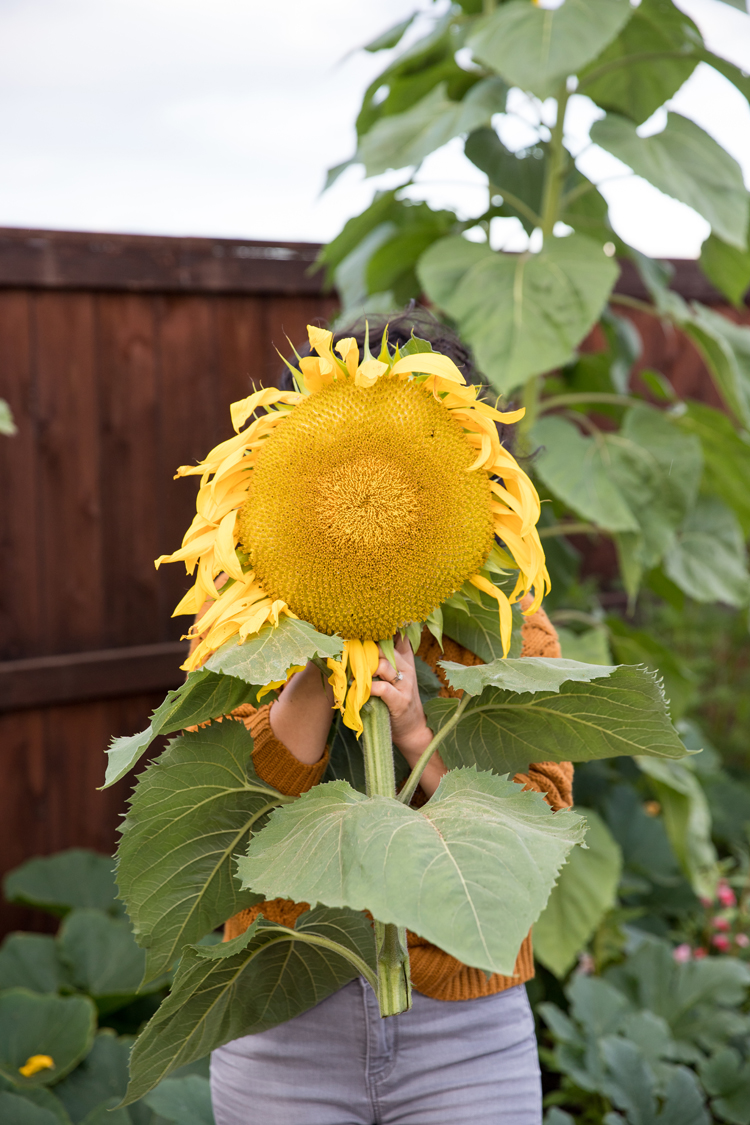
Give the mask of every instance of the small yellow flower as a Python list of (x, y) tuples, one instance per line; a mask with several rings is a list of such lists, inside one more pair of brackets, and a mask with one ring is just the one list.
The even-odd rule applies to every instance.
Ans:
[[(524, 410), (502, 413), (481, 401), (449, 358), (438, 353), (391, 354), (385, 340), (378, 358), (360, 357), (355, 339), (340, 340), (333, 349), (331, 332), (309, 326), (310, 343), (318, 355), (303, 358), (293, 370), (298, 392), (263, 389), (230, 407), (236, 436), (218, 445), (200, 465), (180, 467), (177, 476), (200, 475), (197, 512), (179, 550), (155, 563), (183, 561), (197, 580), (174, 614), (196, 614), (207, 600), (213, 603), (188, 633), (201, 639), (184, 669), (196, 669), (228, 639), (243, 641), (284, 614), (310, 622), (317, 630), (344, 640), (342, 660), (329, 662), (335, 699), (347, 725), (361, 733), (360, 708), (367, 699), (377, 660), (377, 644), (412, 622), (421, 622), (467, 581), (498, 601), (501, 637), (507, 655), (511, 632), (511, 603), (533, 590), (532, 613), (550, 584), (537, 528), (540, 500), (530, 479), (500, 443), (496, 422), (518, 422)], [(491, 553), (519, 575), (510, 597), (494, 585), (485, 566)], [(214, 580), (223, 572), (230, 578), (218, 591)]]
[(24, 1065), (19, 1068), (19, 1073), (28, 1078), (46, 1069), (53, 1069), (55, 1065), (54, 1060), (48, 1055), (37, 1054), (29, 1057)]

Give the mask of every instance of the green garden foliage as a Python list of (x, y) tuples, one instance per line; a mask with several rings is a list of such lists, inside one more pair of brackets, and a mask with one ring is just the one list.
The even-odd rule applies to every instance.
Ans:
[[(100, 1125), (213, 1125), (208, 1077), (208, 1059), (177, 1069), (166, 1083), (156, 1085), (148, 1099), (118, 1109), (127, 1089), (129, 1059), (135, 1036), (167, 994), (172, 976), (164, 976), (142, 988), (145, 955), (134, 939), (130, 923), (124, 917), (114, 877), (114, 859), (81, 849), (29, 861), (9, 874), (5, 881), (6, 898), (64, 917), (55, 936), (20, 932), (8, 934), (0, 947), (0, 1120), (8, 1125)], [(47, 1055), (53, 1063), (26, 1078), (19, 1070), (35, 1055)]]
[[(714, 68), (749, 98), (748, 76), (707, 48), (696, 25), (670, 0), (566, 1), (553, 9), (522, 0), (462, 0), (369, 45), (392, 53), (362, 102), (355, 156), (367, 175), (386, 167), (402, 174), (401, 186), (379, 194), (319, 256), (343, 300), (340, 324), (423, 297), (471, 346), (477, 366), (505, 406), (526, 406), (516, 442), (544, 501), (540, 530), (554, 586), (545, 604), (559, 632), (564, 658), (580, 662), (577, 674), (558, 678), (540, 662), (497, 659), (471, 618), (446, 607), (444, 631), (479, 653), (486, 664), (477, 669), (443, 665), (453, 685), (475, 692), (439, 747), (446, 764), (510, 774), (544, 758), (557, 759), (570, 729), (577, 731), (576, 808), (588, 821), (587, 847), (575, 845), (534, 928), (539, 974), (530, 988), (539, 1015), (548, 1125), (750, 1122), (750, 1047), (747, 961), (750, 944), (750, 589), (746, 543), (750, 528), (750, 327), (699, 301), (685, 301), (671, 286), (671, 265), (652, 260), (625, 244), (610, 225), (606, 200), (577, 167), (565, 133), (571, 98), (590, 98), (599, 111), (590, 139), (659, 190), (695, 209), (711, 226), (699, 262), (707, 279), (740, 311), (750, 282), (749, 199), (738, 164), (694, 122), (670, 110), (660, 130), (643, 138), (638, 128), (674, 96), (700, 63)], [(634, 311), (687, 336), (701, 354), (722, 406), (682, 399), (663, 372), (645, 370)], [(466, 156), (486, 178), (486, 201), (473, 214), (429, 211), (413, 181), (430, 152), (461, 135)], [(617, 259), (631, 259), (650, 296), (646, 302), (616, 293)], [(498, 251), (497, 220), (511, 220), (532, 239), (533, 252)], [(524, 100), (524, 118), (537, 134), (518, 152), (507, 148), (508, 125)], [(458, 714), (457, 701), (432, 697), (424, 703), (434, 730)], [(484, 91), (498, 92), (507, 87), (505, 106), (470, 125)], [(648, 703), (663, 692), (687, 757)], [(644, 721), (628, 725), (626, 747), (612, 721), (621, 706)], [(401, 244), (407, 269), (384, 272), (375, 266), (383, 245), (394, 264)], [(585, 557), (610, 559), (603, 573)], [(409, 123), (416, 125), (413, 148), (405, 142)], [(661, 755), (643, 757), (638, 742)]]

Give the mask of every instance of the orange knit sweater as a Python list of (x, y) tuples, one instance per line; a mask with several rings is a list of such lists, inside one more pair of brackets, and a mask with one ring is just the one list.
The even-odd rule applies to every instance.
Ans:
[[(408, 945), (413, 986), (420, 992), (434, 999), (458, 1001), (490, 995), (531, 979), (534, 973), (531, 933), (523, 941), (512, 977), (495, 974), (488, 976), (482, 971), (465, 965), (419, 936), (408, 931)], [(257, 774), (265, 781), (286, 795), (299, 795), (321, 781), (328, 762), (328, 750), (319, 762), (309, 765), (299, 762), (274, 735), (269, 722), (270, 704), (257, 709), (245, 704), (233, 713), (243, 719), (254, 738), (253, 763)], [(572, 765), (568, 763), (538, 763), (531, 766), (527, 774), (517, 774), (515, 780), (543, 794), (555, 812), (572, 804)], [(297, 918), (310, 907), (287, 899), (273, 899), (239, 912), (225, 924), (225, 941), (242, 934), (261, 913), (271, 921), (293, 927)], [(461, 695), (449, 687), (438, 661), (443, 659), (473, 666), (484, 662), (448, 637), (443, 638), (444, 651), (425, 628), (417, 655), (434, 670), (442, 682), (441, 696)], [(541, 610), (524, 620), (522, 656), (560, 657), (560, 648), (556, 633), (545, 612)]]

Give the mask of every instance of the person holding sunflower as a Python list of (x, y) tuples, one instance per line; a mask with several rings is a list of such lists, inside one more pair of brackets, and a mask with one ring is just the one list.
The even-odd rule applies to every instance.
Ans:
[[(343, 659), (327, 661), (332, 674), (327, 684), (315, 662), (293, 672), (272, 704), (235, 710), (254, 737), (253, 766), (259, 777), (287, 796), (302, 795), (325, 778), (334, 707), (357, 735), (362, 731), (360, 709), (369, 695), (382, 699), (390, 714), (393, 743), (411, 769), (433, 738), (420, 700), (416, 662), (424, 662), (440, 679), (440, 696), (454, 696), (438, 660), (478, 665), (482, 659), (431, 625), (431, 613), (467, 579), (498, 602), (504, 651), (510, 643), (510, 600), (518, 600), (524, 615), (521, 656), (559, 657), (556, 632), (539, 603), (548, 580), (536, 526), (539, 510), (537, 493), (508, 449), (517, 412), (503, 415), (478, 396), (471, 356), (452, 332), (421, 310), (406, 313), (336, 335), (311, 328), (311, 348), (284, 376), (272, 400), (284, 414), (270, 441), (262, 442), (278, 419), (267, 415), (210, 454), (203, 464), (180, 471), (203, 474), (196, 518), (180, 551), (166, 559), (198, 567), (198, 580), (177, 611), (198, 611), (187, 668), (195, 668), (233, 635), (241, 640), (285, 612), (309, 621), (320, 631), (346, 638)], [(376, 996), (364, 979), (356, 979), (313, 1008), (277, 1027), (227, 1043), (211, 1054), (211, 1087), (216, 1125), (495, 1125), (541, 1125), (541, 1084), (533, 1020), (524, 985), (535, 974), (530, 933), (522, 945), (511, 977), (472, 969), (415, 934), (407, 934), (413, 993), (412, 1009), (382, 1020)], [(554, 811), (572, 805), (572, 764), (538, 763), (514, 780), (545, 795)], [(240, 912), (225, 924), (225, 941), (241, 935), (259, 915), (290, 927), (309, 905), (278, 898)], [(423, 773), (412, 804), (425, 803), (447, 770), (436, 751)], [(491, 558), (519, 567), (518, 583), (510, 598), (492, 584)], [(236, 430), (244, 424), (263, 391), (232, 407)], [(427, 621), (413, 646), (399, 627), (406, 621)], [(369, 356), (369, 340), (383, 333), (379, 360)], [(259, 447), (249, 483), (238, 474)], [(398, 635), (391, 649), (376, 644)], [(416, 335), (423, 351), (408, 348)]]

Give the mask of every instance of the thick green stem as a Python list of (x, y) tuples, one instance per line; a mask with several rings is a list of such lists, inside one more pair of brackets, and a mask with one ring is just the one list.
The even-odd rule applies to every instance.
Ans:
[(555, 223), (558, 219), (563, 183), (567, 168), (567, 154), (563, 144), (564, 121), (569, 95), (566, 83), (563, 83), (558, 91), (557, 100), (557, 118), (551, 133), (543, 193), (542, 214), (542, 232), (545, 239), (552, 235)]
[[(395, 1015), (411, 1008), (411, 986), (405, 928), (375, 920), (374, 924), (377, 952), (378, 998), (381, 1016)], [(389, 710), (380, 699), (370, 698), (361, 710), (363, 728), (362, 741), (367, 795), (396, 798), (395, 775)]]
[(602, 392), (581, 392), (552, 396), (539, 403), (536, 413), (541, 414), (551, 410), (565, 406), (570, 406), (588, 403), (595, 403), (625, 406), (643, 405), (643, 400), (631, 396)]

